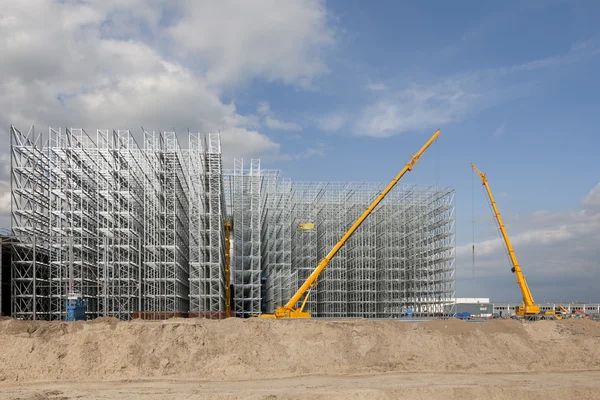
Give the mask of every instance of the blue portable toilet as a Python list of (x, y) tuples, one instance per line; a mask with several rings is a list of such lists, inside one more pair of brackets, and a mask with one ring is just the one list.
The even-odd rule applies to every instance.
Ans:
[(87, 320), (87, 316), (85, 312), (87, 307), (87, 300), (83, 299), (82, 296), (74, 293), (69, 293), (66, 304), (67, 317), (67, 321), (72, 321)]

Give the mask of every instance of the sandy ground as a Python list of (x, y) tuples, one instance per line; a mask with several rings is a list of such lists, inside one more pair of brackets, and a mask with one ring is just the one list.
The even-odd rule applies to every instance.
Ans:
[(502, 399), (600, 399), (600, 323), (586, 320), (545, 321), (522, 324), (512, 320), (470, 323), (455, 320), (422, 322), (348, 320), (344, 321), (184, 320), (120, 322), (107, 319), (83, 323), (0, 321), (0, 399), (148, 399), (171, 398), (230, 399)]
[(261, 380), (226, 382), (182, 381), (153, 379), (147, 380), (77, 383), (54, 383), (11, 385), (0, 388), (0, 399), (40, 400), (45, 399), (118, 399), (122, 400), (139, 399), (212, 399), (216, 400), (247, 399), (421, 399), (441, 400), (464, 399), (517, 399), (521, 398), (546, 400), (563, 399), (600, 399), (600, 373), (596, 371), (565, 372), (521, 374), (425, 373), (402, 373), (349, 376), (314, 376), (273, 380)]

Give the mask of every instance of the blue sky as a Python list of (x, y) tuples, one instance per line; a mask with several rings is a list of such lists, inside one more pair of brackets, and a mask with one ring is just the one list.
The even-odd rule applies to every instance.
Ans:
[[(317, 90), (296, 92), (285, 86), (257, 81), (237, 103), (240, 111), (252, 111), (257, 98), (265, 98), (282, 118), (309, 124), (302, 134), (302, 141), (323, 142), (327, 156), (309, 161), (268, 163), (282, 169), (293, 179), (386, 180), (437, 127), (441, 128), (440, 180), (456, 186), (461, 193), (471, 190), (470, 162), (474, 161), (488, 174), (496, 190), (508, 193), (515, 201), (504, 206), (509, 211), (530, 211), (578, 206), (579, 201), (597, 182), (598, 175), (593, 166), (600, 138), (592, 132), (596, 118), (595, 93), (600, 85), (600, 34), (592, 18), (600, 9), (594, 2), (576, 2), (534, 2), (525, 6), (517, 2), (507, 2), (500, 7), (477, 7), (478, 2), (449, 3), (445, 2), (426, 2), (408, 7), (400, 2), (344, 2), (327, 2), (336, 18), (341, 40), (331, 54), (331, 72), (320, 79)], [(434, 108), (455, 111), (444, 123), (421, 121), (425, 128), (413, 128), (400, 132), (389, 131), (389, 138), (355, 137), (362, 132), (352, 124), (333, 134), (310, 125), (310, 118), (329, 113), (359, 113), (380, 99), (390, 98), (413, 85), (419, 85), (423, 91), (433, 90), (447, 81), (457, 84), (449, 93), (482, 96), (455, 109), (442, 101)], [(405, 180), (431, 181), (434, 176), (433, 153)], [(275, 131), (272, 135), (291, 150), (298, 146), (297, 138)], [(385, 86), (382, 90), (369, 90), (369, 84)], [(533, 64), (525, 71), (503, 72)], [(519, 196), (527, 197), (530, 201), (516, 201)]]
[[(238, 104), (241, 110), (247, 97), (249, 110), (255, 97), (265, 97), (282, 118), (308, 124), (300, 139), (274, 132), (284, 149), (297, 147), (299, 141), (322, 143), (324, 156), (308, 160), (275, 162), (266, 164), (281, 169), (294, 180), (388, 181), (437, 126), (443, 131), (438, 142), (403, 182), (439, 182), (457, 187), (457, 242), (460, 246), (471, 242), (473, 232), (472, 217), (474, 199), (476, 239), (496, 236), (484, 192), (469, 166), (472, 161), (487, 173), (503, 214), (526, 215), (540, 210), (559, 211), (579, 208), (581, 201), (599, 181), (600, 166), (597, 156), (600, 140), (594, 130), (598, 120), (597, 92), (600, 84), (600, 34), (594, 16), (600, 15), (600, 4), (593, 2), (546, 1), (489, 3), (428, 1), (417, 4), (391, 1), (366, 2), (354, 1), (334, 1), (326, 3), (334, 16), (339, 42), (327, 56), (331, 71), (319, 80), (315, 91), (294, 92), (281, 85), (256, 82)], [(426, 95), (463, 96), (455, 105), (445, 98), (431, 100), (432, 110), (404, 129), (401, 121), (381, 138), (361, 130), (352, 117), (381, 100), (402, 98), (401, 93), (415, 86)], [(328, 132), (311, 125), (311, 119), (328, 113), (345, 115), (349, 122), (337, 132)], [(507, 263), (500, 272), (512, 279)], [(411, 109), (409, 101), (398, 106)], [(506, 298), (518, 298), (517, 291)], [(465, 270), (467, 275), (472, 272), (470, 264)]]
[[(305, 181), (389, 181), (437, 128), (442, 129), (440, 138), (403, 182), (448, 184), (456, 188), (458, 294), (465, 297), (478, 295), (500, 300), (519, 300), (519, 293), (502, 250), (484, 194), (470, 169), (471, 161), (487, 174), (518, 254), (537, 297), (597, 297), (600, 280), (600, 255), (595, 245), (600, 239), (600, 166), (596, 156), (600, 143), (597, 133), (600, 56), (599, 2), (551, 0), (498, 2), (290, 0), (157, 1), (103, 2), (67, 1), (8, 2), (0, 13), (0, 124), (2, 131), (12, 124), (20, 127), (75, 126), (94, 133), (96, 128), (175, 130), (220, 131), (228, 167), (234, 157), (261, 157), (263, 168), (279, 168), (287, 178)], [(0, 187), (8, 188), (8, 146), (0, 146), (3, 171)], [(0, 200), (0, 216), (7, 225), (10, 199), (5, 190)], [(474, 275), (470, 252), (474, 210), (477, 260)]]

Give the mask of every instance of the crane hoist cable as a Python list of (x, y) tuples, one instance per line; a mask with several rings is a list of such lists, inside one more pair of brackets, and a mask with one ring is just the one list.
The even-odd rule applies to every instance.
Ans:
[(475, 176), (475, 172), (476, 171), (472, 170), (472, 278), (474, 278), (475, 272), (475, 201), (474, 188)]

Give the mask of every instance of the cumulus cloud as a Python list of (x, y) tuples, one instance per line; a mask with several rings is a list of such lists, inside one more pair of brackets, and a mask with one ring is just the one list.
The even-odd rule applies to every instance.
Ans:
[[(26, 130), (30, 125), (82, 127), (91, 132), (98, 128), (130, 129), (139, 133), (141, 125), (150, 130), (200, 131), (204, 132), (220, 130), (224, 150), (228, 157), (279, 156), (280, 146), (259, 130), (253, 115), (241, 115), (233, 102), (222, 101), (222, 92), (250, 79), (262, 78), (294, 85), (306, 85), (327, 69), (321, 55), (321, 48), (332, 43), (333, 37), (327, 22), (327, 12), (322, 2), (313, 0), (284, 2), (262, 1), (249, 3), (242, 1), (163, 1), (147, 2), (135, 0), (130, 2), (49, 1), (4, 2), (0, 19), (0, 125), (5, 133), (11, 124)], [(295, 130), (296, 125), (273, 119), (272, 124)]]
[(263, 101), (258, 104), (257, 111), (260, 115), (265, 115), (270, 112), (270, 106), (268, 102), (264, 101)]
[(600, 183), (598, 183), (584, 198), (582, 201), (583, 206), (593, 208), (600, 208)]
[(324, 1), (318, 0), (293, 1), (263, 0), (248, 1), (242, 0), (200, 1), (192, 0), (184, 0), (182, 10), (183, 18), (168, 30), (171, 36), (175, 41), (177, 49), (184, 54), (196, 58), (207, 66), (207, 78), (209, 82), (219, 85), (230, 85), (249, 77), (258, 76), (271, 80), (281, 80), (286, 83), (309, 87), (315, 77), (327, 71), (327, 67), (322, 58), (324, 51), (334, 43), (334, 33), (328, 23), (328, 16)]

